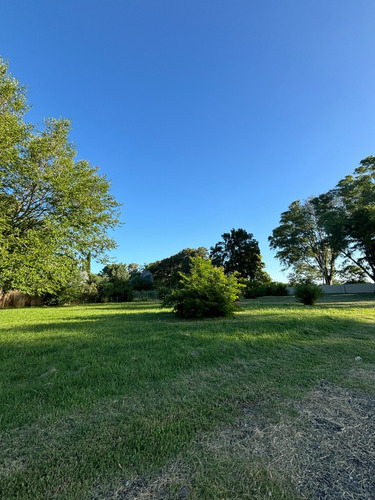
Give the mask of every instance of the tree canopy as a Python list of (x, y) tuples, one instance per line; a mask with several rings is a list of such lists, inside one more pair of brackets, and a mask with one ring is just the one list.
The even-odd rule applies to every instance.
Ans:
[(280, 225), (274, 229), (272, 235), (269, 239), (271, 249), (277, 250), (276, 256), (286, 268), (291, 268), (294, 272), (302, 277), (311, 279), (320, 276), (325, 284), (331, 284), (335, 273), (335, 263), (339, 253), (330, 243), (327, 235), (319, 221), (319, 209), (318, 200), (311, 199), (304, 202), (298, 200), (291, 203), (287, 210), (281, 214)]
[(326, 284), (331, 284), (336, 272), (337, 258), (342, 265), (337, 271), (341, 281), (362, 282), (365, 277), (375, 280), (375, 156), (369, 156), (360, 162), (360, 166), (350, 175), (339, 181), (336, 187), (327, 192), (303, 202), (295, 200), (286, 212), (282, 213), (279, 225), (269, 238), (271, 248), (277, 251), (276, 255), (286, 268), (291, 268), (294, 272), (294, 281), (297, 282), (304, 278), (315, 278), (319, 275)]
[(98, 260), (104, 258), (106, 252), (117, 245), (107, 232), (119, 224), (119, 205), (111, 193), (109, 180), (86, 160), (76, 160), (76, 148), (69, 140), (70, 120), (46, 118), (42, 130), (25, 121), (24, 116), (28, 108), (25, 87), (9, 74), (7, 63), (0, 58), (0, 286), (3, 290), (18, 289), (26, 293), (37, 294), (54, 291), (76, 276), (79, 262), (90, 254)]
[(158, 288), (164, 287), (169, 288), (175, 288), (178, 286), (180, 279), (180, 273), (189, 274), (191, 265), (191, 257), (200, 257), (206, 259), (207, 257), (207, 249), (202, 246), (197, 249), (186, 248), (175, 254), (170, 257), (164, 259), (147, 265), (146, 269), (152, 273), (155, 287)]
[(210, 258), (214, 266), (222, 266), (227, 275), (236, 272), (243, 278), (251, 281), (256, 280), (262, 280), (263, 269), (264, 265), (261, 256), (258, 242), (254, 238), (252, 233), (248, 233), (243, 229), (236, 229), (232, 228), (230, 232), (222, 234), (223, 239), (210, 249)]
[(344, 257), (349, 261), (360, 268), (370, 279), (375, 280), (375, 156), (369, 156), (361, 161), (359, 167), (355, 169), (353, 175), (349, 175), (339, 181), (336, 187), (327, 193), (316, 198), (317, 202), (323, 207), (320, 216), (320, 223), (328, 235), (331, 245)]

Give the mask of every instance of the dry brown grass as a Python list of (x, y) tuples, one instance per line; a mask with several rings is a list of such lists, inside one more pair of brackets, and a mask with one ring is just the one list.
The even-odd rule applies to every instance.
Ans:
[[(214, 450), (221, 449), (224, 454), (235, 454), (243, 457), (251, 455), (260, 459), (271, 475), (284, 475), (301, 498), (339, 500), (344, 499), (371, 500), (375, 498), (375, 396), (356, 390), (338, 387), (323, 381), (301, 401), (285, 403), (285, 416), (281, 415), (277, 423), (269, 423), (269, 416), (263, 414), (261, 406), (245, 409), (237, 427), (228, 428), (221, 432), (217, 439), (206, 444)], [(375, 369), (370, 371), (360, 370), (354, 375), (373, 382), (375, 377)], [(348, 376), (353, 377), (353, 370)]]
[[(153, 479), (139, 477), (132, 481), (124, 481), (105, 494), (92, 497), (97, 499), (128, 500), (156, 500), (200, 498), (194, 487), (202, 477), (202, 470), (211, 462), (228, 464), (228, 474), (233, 474), (230, 464), (243, 463), (248, 476), (241, 479), (251, 485), (252, 494), (243, 494), (242, 498), (266, 499), (271, 498), (326, 500), (374, 500), (375, 493), (375, 396), (361, 391), (340, 387), (323, 381), (302, 400), (281, 403), (279, 415), (270, 414), (261, 403), (243, 409), (242, 414), (236, 424), (221, 430), (218, 434), (207, 434), (194, 444), (188, 459), (177, 460)], [(375, 369), (348, 372), (348, 378), (359, 377), (373, 383), (375, 379)], [(284, 489), (273, 491), (271, 486), (267, 492), (257, 488), (267, 474), (270, 482), (284, 483)], [(223, 498), (232, 499), (229, 490)]]
[(0, 308), (18, 308), (34, 306), (40, 305), (41, 301), (36, 297), (30, 296), (23, 293), (17, 290), (12, 290), (7, 293), (3, 293), (0, 289)]

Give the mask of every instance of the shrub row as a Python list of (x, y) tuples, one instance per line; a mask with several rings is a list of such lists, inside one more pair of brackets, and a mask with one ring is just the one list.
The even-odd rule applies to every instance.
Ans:
[(264, 296), (285, 296), (289, 295), (288, 289), (286, 284), (277, 282), (274, 282), (263, 284), (256, 282), (250, 282), (246, 284), (246, 287), (243, 293), (243, 296), (248, 299), (252, 299)]

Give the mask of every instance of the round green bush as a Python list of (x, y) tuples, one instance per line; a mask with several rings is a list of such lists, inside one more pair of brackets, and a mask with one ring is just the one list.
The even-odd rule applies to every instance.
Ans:
[(209, 260), (205, 260), (199, 257), (192, 257), (190, 275), (181, 274), (181, 278), (179, 288), (172, 291), (173, 292), (164, 299), (163, 306), (172, 306), (175, 313), (180, 317), (192, 319), (198, 318), (227, 316), (233, 314), (236, 308), (235, 302), (239, 296), (243, 285), (239, 284), (237, 280), (236, 273), (226, 277), (223, 268), (215, 268)]

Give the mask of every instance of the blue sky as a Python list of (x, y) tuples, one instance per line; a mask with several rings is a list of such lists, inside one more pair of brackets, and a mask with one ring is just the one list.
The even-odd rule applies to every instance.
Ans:
[(210, 247), (232, 228), (244, 228), (258, 240), (267, 271), (277, 280), (284, 279), (278, 262), (268, 247), (268, 237), (278, 224), (280, 215), (292, 201), (325, 192), (356, 167), (361, 159), (375, 153), (375, 2), (371, 0), (262, 0), (109, 0), (105, 1), (85, 0), (3, 0), (0, 4), (0, 54), (10, 62), (10, 72), (29, 87), (29, 101), (34, 105), (27, 119), (40, 123), (47, 116), (72, 118), (72, 139), (78, 148), (78, 157), (88, 159), (112, 180), (112, 192), (124, 205), (122, 219), (126, 223), (113, 234), (119, 246), (112, 254), (119, 262), (147, 263), (167, 257), (185, 248)]

